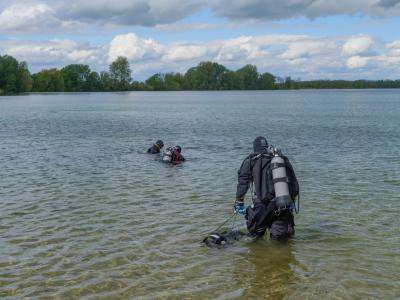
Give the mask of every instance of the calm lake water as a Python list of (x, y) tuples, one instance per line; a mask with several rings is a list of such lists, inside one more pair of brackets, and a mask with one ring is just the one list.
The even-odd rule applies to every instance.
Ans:
[[(42, 94), (14, 97), (0, 97), (0, 297), (7, 299), (161, 299), (400, 299), (400, 90), (363, 90), (356, 91), (195, 92), (56, 94)], [(272, 243), (268, 237), (254, 243), (243, 240), (225, 249), (214, 249), (203, 246), (200, 241), (210, 231), (231, 215), (234, 200), (238, 169), (244, 157), (251, 152), (253, 138), (262, 134), (291, 159), (301, 186), (301, 211), (296, 217), (296, 236), (286, 245)], [(163, 139), (166, 145), (180, 144), (188, 161), (178, 167), (160, 163), (160, 157), (147, 155), (144, 151), (157, 139)], [(237, 224), (244, 229), (244, 219), (240, 217)]]

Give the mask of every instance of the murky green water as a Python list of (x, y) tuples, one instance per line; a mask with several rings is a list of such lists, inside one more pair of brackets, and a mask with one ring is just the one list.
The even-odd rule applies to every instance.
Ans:
[[(298, 299), (400, 299), (400, 293), (400, 91), (395, 90), (367, 91), (317, 91), (166, 93), (141, 93), (38, 95), (0, 98), (0, 297), (12, 299), (30, 298), (37, 299)], [(200, 245), (201, 238), (230, 215), (235, 192), (237, 170), (242, 160), (251, 150), (252, 140), (258, 135), (264, 135), (290, 157), (297, 172), (302, 190), (301, 214), (296, 217), (296, 236), (288, 245), (277, 245), (266, 239), (253, 243), (242, 241), (227, 249), (211, 249)], [(159, 137), (167, 144), (180, 143), (188, 162), (174, 167), (160, 163), (155, 157), (143, 153)]]

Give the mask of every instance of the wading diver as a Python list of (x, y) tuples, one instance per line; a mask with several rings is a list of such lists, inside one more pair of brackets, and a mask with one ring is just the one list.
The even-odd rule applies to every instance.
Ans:
[[(299, 193), (299, 185), (292, 166), (287, 157), (283, 155), (280, 151), (268, 145), (268, 143), (265, 137), (259, 136), (253, 141), (253, 153), (246, 157), (242, 163), (238, 173), (238, 182), (236, 192), (236, 200), (234, 206), (234, 212), (245, 215), (249, 236), (254, 239), (262, 237), (268, 228), (271, 240), (285, 240), (294, 235), (294, 221), (293, 210), (295, 207), (295, 199)], [(244, 205), (244, 198), (249, 188), (252, 192), (252, 205), (246, 208)]]

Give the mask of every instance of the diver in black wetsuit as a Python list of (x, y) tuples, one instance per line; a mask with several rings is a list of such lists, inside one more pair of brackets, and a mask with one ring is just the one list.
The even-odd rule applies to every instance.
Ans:
[[(254, 238), (258, 238), (263, 236), (267, 228), (270, 230), (270, 238), (274, 240), (285, 240), (294, 234), (293, 202), (299, 191), (298, 182), (292, 166), (287, 157), (269, 147), (267, 141), (264, 137), (258, 137), (254, 140), (253, 147), (254, 152), (244, 159), (238, 173), (238, 181), (234, 208), (237, 213), (245, 214), (249, 235)], [(276, 197), (274, 185), (282, 180), (288, 184), (288, 189), (290, 193), (286, 198), (287, 203), (282, 204), (279, 200), (283, 197)], [(245, 210), (244, 206), (244, 197), (248, 190), (254, 183), (253, 204)], [(273, 171), (279, 168), (286, 169), (286, 177), (273, 179)], [(282, 163), (275, 163), (272, 161), (275, 156), (282, 158)]]
[(147, 151), (147, 153), (152, 154), (157, 154), (161, 152), (159, 151), (163, 148), (164, 144), (162, 140), (158, 140), (157, 142), (150, 147)]

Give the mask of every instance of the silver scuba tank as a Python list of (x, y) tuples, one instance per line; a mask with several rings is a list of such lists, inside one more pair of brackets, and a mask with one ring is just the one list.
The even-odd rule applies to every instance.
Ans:
[(169, 148), (164, 152), (163, 153), (162, 160), (165, 162), (171, 162), (172, 160), (173, 149)]
[(280, 152), (275, 149), (274, 156), (271, 161), (272, 175), (273, 182), (275, 193), (275, 197), (273, 200), (278, 208), (288, 208), (292, 205), (292, 201), (289, 190), (288, 179), (286, 172), (286, 167), (284, 159), (280, 156)]

